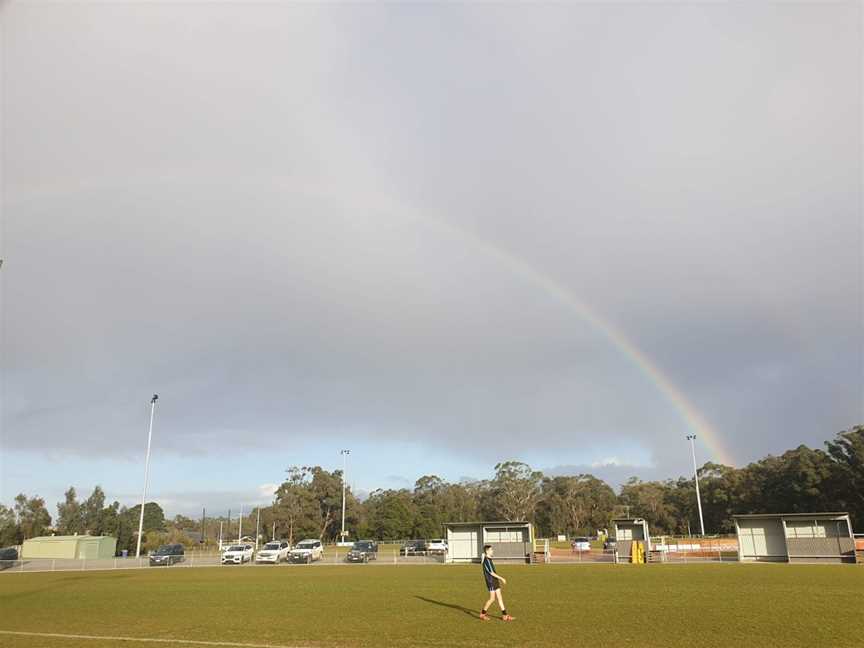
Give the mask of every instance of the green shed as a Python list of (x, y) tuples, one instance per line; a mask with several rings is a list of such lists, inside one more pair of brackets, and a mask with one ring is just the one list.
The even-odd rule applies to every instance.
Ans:
[(75, 536), (44, 536), (25, 540), (22, 549), (22, 559), (84, 559), (88, 560), (110, 558), (114, 557), (116, 552), (116, 539), (108, 536), (73, 535)]

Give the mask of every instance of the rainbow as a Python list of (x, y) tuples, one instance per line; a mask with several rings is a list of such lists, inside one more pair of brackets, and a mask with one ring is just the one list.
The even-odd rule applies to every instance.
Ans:
[(646, 377), (674, 408), (690, 430), (712, 454), (714, 459), (725, 465), (734, 465), (735, 461), (716, 431), (666, 374), (621, 331), (559, 281), (530, 264), (522, 258), (478, 236), (470, 231), (443, 220), (425, 215), (421, 219), (468, 241), (488, 255), (499, 260), (518, 276), (536, 286), (585, 322), (606, 339)]
[[(425, 211), (395, 201), (389, 196), (385, 198), (387, 211), (398, 220), (416, 221), (432, 226), (468, 242), (488, 256), (499, 261), (517, 276), (532, 284), (589, 325), (634, 365), (670, 404), (685, 423), (690, 433), (694, 434), (716, 461), (726, 465), (735, 465), (735, 461), (718, 433), (665, 373), (621, 331), (595, 309), (579, 298), (564, 284), (510, 251), (444, 219), (432, 216)], [(369, 191), (365, 186), (348, 197), (347, 192), (334, 193), (331, 186), (304, 184), (300, 187), (290, 185), (281, 179), (270, 176), (248, 176), (234, 180), (235, 185), (262, 185), (295, 194), (304, 194), (342, 203), (347, 211), (355, 210), (358, 203), (353, 201), (361, 195), (367, 205), (381, 205), (383, 194)], [(48, 194), (79, 193), (87, 189), (97, 189), (107, 183), (101, 179), (72, 185), (41, 186), (28, 195), (26, 191), (14, 202), (25, 202)], [(128, 177), (115, 177), (112, 186), (137, 185), (150, 189), (156, 184), (175, 184), (184, 174), (173, 169), (163, 176), (145, 178), (140, 176), (131, 181)]]

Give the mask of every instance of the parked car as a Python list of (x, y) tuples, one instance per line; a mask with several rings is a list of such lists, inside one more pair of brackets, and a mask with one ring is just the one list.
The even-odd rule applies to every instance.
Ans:
[(430, 555), (437, 554), (445, 554), (448, 549), (448, 545), (446, 539), (432, 539), (427, 542), (427, 550)]
[(285, 541), (273, 541), (264, 545), (262, 549), (257, 552), (255, 559), (255, 563), (267, 563), (276, 564), (287, 560), (290, 549), (289, 543)]
[(306, 539), (296, 544), (294, 548), (290, 551), (288, 560), (292, 563), (303, 563), (307, 564), (323, 559), (323, 547), (321, 541), (316, 539)]
[(369, 540), (355, 542), (345, 557), (347, 562), (360, 562), (367, 563), (372, 560), (377, 560), (378, 546), (376, 542)]
[(15, 563), (18, 559), (18, 553), (16, 547), (9, 547), (7, 548), (0, 549), (0, 570), (8, 569), (14, 566)]
[(251, 562), (253, 558), (253, 546), (250, 544), (236, 544), (229, 547), (227, 550), (223, 552), (221, 562), (223, 564), (242, 564), (246, 562)]
[(404, 556), (421, 555), (426, 555), (429, 551), (428, 546), (425, 540), (410, 540), (412, 541), (405, 542), (400, 549), (400, 555)]
[(590, 540), (586, 537), (577, 537), (572, 539), (571, 546), (573, 552), (589, 552), (591, 549)]
[(185, 554), (183, 545), (179, 544), (167, 544), (159, 547), (149, 555), (149, 566), (168, 566), (185, 561)]
[(614, 552), (617, 548), (617, 542), (615, 538), (607, 538), (604, 542), (603, 549), (607, 552)]

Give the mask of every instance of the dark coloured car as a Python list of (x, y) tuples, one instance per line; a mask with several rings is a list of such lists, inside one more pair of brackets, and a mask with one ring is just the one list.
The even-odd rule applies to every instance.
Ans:
[(423, 556), (427, 555), (429, 551), (428, 546), (425, 540), (412, 540), (404, 543), (400, 549), (400, 555), (405, 556)]
[(7, 548), (0, 549), (0, 570), (8, 569), (14, 566), (16, 561), (18, 560), (18, 553), (16, 547), (9, 547)]
[(373, 541), (358, 541), (353, 544), (346, 557), (347, 562), (359, 562), (366, 563), (372, 560), (377, 560), (378, 545)]
[(168, 566), (185, 561), (185, 554), (183, 545), (179, 544), (170, 544), (161, 546), (149, 555), (149, 566)]

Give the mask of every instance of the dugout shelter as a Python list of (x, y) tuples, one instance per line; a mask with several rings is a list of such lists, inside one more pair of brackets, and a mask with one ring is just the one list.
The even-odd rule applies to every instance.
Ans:
[(855, 544), (849, 514), (844, 512), (819, 513), (755, 514), (733, 516), (738, 540), (739, 562), (757, 562), (855, 563)]
[(612, 520), (616, 541), (616, 551), (615, 555), (616, 561), (625, 563), (633, 561), (633, 542), (642, 542), (642, 556), (647, 556), (651, 550), (651, 542), (649, 529), (647, 521), (642, 518), (618, 518)]
[(516, 561), (529, 562), (534, 543), (533, 527), (531, 522), (511, 521), (448, 523), (444, 525), (448, 548), (446, 556), (446, 562), (456, 563), (479, 562), (482, 556), (483, 546), (488, 544), (495, 550), (494, 559), (500, 561)]

